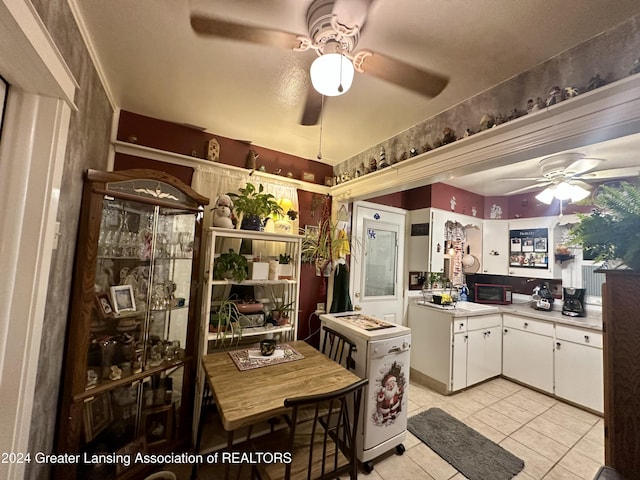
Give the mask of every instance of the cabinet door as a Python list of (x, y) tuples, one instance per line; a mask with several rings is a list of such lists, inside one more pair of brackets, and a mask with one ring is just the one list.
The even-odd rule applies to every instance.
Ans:
[[(444, 272), (444, 255), (445, 249), (444, 245), (445, 233), (445, 225), (446, 219), (443, 213), (438, 211), (431, 211), (431, 233), (430, 237), (431, 245), (429, 259), (430, 257), (430, 272)], [(437, 248), (439, 244), (441, 248)]]
[(487, 220), (483, 223), (482, 260), (481, 258), (482, 269), (482, 273), (504, 275), (508, 275), (509, 247), (509, 241), (508, 222), (501, 220)]
[(502, 358), (500, 330), (501, 326), (494, 326), (494, 327), (477, 330), (469, 332), (467, 351), (467, 387), (493, 377), (501, 374)]
[(553, 393), (553, 337), (541, 335), (511, 328), (504, 328), (502, 338), (503, 360), (502, 373), (506, 376), (540, 389), (549, 393)]
[(555, 346), (555, 394), (560, 397), (603, 413), (603, 362), (602, 349), (566, 341), (558, 340)]
[(450, 390), (454, 391), (462, 389), (467, 386), (467, 375), (468, 335), (466, 332), (461, 332), (453, 335), (453, 355), (451, 378), (451, 386)]

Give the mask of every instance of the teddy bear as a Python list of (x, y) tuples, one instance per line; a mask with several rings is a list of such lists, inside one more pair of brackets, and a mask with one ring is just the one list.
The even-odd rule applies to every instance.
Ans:
[(230, 228), (234, 228), (232, 211), (233, 207), (233, 203), (231, 199), (228, 195), (224, 194), (219, 196), (216, 200), (215, 206), (212, 210), (214, 210), (213, 225), (217, 227)]

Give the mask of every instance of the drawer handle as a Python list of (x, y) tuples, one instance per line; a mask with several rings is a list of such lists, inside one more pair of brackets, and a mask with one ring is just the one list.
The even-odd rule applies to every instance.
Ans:
[(464, 327), (464, 323), (460, 323), (459, 325), (459, 329), (463, 329)]
[(588, 343), (590, 342), (590, 338), (589, 335), (585, 335), (584, 338), (585, 342)]
[(508, 329), (504, 329), (504, 333), (508, 333)]
[(559, 350), (561, 346), (561, 343), (560, 342), (556, 342), (556, 349), (557, 349)]
[(524, 328), (527, 328), (529, 324), (527, 323), (529, 322), (524, 322)]

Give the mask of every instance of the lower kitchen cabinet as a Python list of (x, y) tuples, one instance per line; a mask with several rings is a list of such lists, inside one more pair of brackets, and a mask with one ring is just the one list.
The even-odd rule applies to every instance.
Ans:
[[(469, 318), (468, 326), (469, 328), (469, 340), (467, 346), (467, 363), (466, 386), (470, 386), (501, 374), (502, 360), (502, 344), (500, 335), (501, 325), (501, 320), (500, 315), (491, 315), (487, 316)], [(474, 325), (476, 320), (482, 321), (480, 325)], [(477, 326), (477, 329), (471, 330)]]
[(556, 325), (556, 338), (554, 358), (555, 368), (555, 394), (559, 397), (600, 412), (604, 410), (602, 337), (601, 333), (583, 329)]
[(409, 326), (412, 330), (412, 337), (420, 347), (411, 349), (411, 371), (417, 378), (436, 390), (446, 394), (460, 390), (492, 377), (500, 375), (502, 358), (500, 333), (501, 323), (501, 315), (496, 313), (472, 316), (457, 316), (455, 311), (411, 304), (409, 311)]
[(502, 337), (503, 361), (502, 371), (503, 375), (546, 392), (553, 394), (554, 376), (554, 327), (553, 323), (535, 320), (528, 317), (507, 314), (503, 314), (503, 333)]

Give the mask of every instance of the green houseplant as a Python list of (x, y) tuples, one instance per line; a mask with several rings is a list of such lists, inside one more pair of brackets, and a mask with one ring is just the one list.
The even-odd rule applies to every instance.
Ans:
[(250, 230), (259, 230), (264, 226), (264, 222), (272, 215), (282, 215), (283, 212), (274, 195), (264, 192), (264, 187), (261, 183), (257, 189), (252, 183), (247, 183), (244, 187), (239, 189), (239, 192), (230, 192), (227, 194), (233, 201), (235, 210), (242, 215), (241, 222), (241, 229)]
[(214, 261), (213, 278), (216, 280), (222, 280), (226, 278), (230, 278), (237, 282), (241, 282), (247, 278), (248, 274), (248, 261), (244, 256), (237, 253), (231, 248), (228, 252), (220, 254)]
[(617, 186), (603, 185), (601, 192), (594, 198), (596, 207), (590, 215), (579, 215), (581, 222), (571, 229), (570, 233), (574, 240), (585, 248), (597, 254), (596, 261), (620, 259), (628, 268), (640, 271), (640, 186), (636, 183), (622, 182)]

